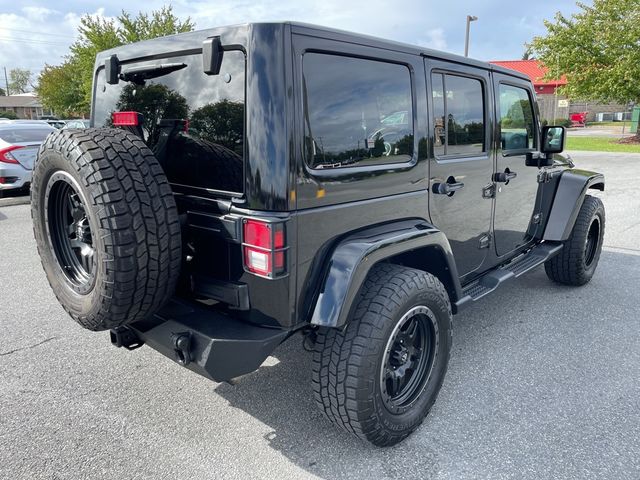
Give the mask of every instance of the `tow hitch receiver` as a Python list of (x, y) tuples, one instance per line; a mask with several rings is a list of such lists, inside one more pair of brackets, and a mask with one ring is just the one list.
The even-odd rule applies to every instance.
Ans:
[(119, 347), (123, 347), (129, 350), (134, 350), (144, 345), (144, 342), (138, 338), (134, 331), (127, 327), (119, 327), (110, 330), (110, 336), (111, 342), (114, 346)]

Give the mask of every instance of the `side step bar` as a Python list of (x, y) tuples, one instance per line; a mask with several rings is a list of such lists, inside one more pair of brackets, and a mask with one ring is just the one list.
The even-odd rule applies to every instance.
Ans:
[(542, 264), (560, 252), (563, 248), (563, 244), (559, 242), (544, 242), (534, 247), (526, 253), (518, 257), (509, 263), (488, 272), (481, 277), (464, 286), (462, 290), (462, 296), (456, 303), (458, 310), (467, 306), (494, 291), (503, 283), (508, 280), (518, 277)]
[(285, 330), (262, 327), (246, 323), (194, 303), (173, 299), (151, 319), (110, 331), (111, 339), (113, 345), (131, 350), (145, 343), (164, 355), (190, 370), (203, 376), (218, 382), (227, 381), (256, 370), (272, 352), (290, 333)]

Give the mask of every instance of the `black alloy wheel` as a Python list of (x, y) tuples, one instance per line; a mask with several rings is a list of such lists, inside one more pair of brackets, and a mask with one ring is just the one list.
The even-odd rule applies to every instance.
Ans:
[(596, 215), (593, 219), (588, 231), (586, 242), (585, 251), (585, 267), (590, 267), (594, 260), (599, 246), (601, 236), (600, 235), (600, 219)]
[(424, 385), (429, 376), (433, 362), (437, 324), (433, 313), (427, 306), (416, 306), (410, 310), (401, 318), (389, 339), (382, 364), (380, 383), (382, 397), (386, 407), (393, 413), (401, 413), (407, 410), (423, 390)]
[(79, 186), (75, 180), (67, 172), (59, 171), (53, 174), (49, 180), (46, 189), (47, 226), (49, 233), (52, 250), (68, 282), (81, 293), (88, 291), (92, 287), (95, 277), (97, 256), (93, 243), (93, 237), (86, 205)]

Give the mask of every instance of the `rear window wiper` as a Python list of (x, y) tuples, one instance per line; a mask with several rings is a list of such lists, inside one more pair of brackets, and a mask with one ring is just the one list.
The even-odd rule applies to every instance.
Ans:
[(124, 70), (119, 74), (119, 78), (124, 81), (133, 83), (137, 85), (144, 85), (145, 81), (154, 78), (160, 77), (181, 69), (187, 67), (187, 64), (183, 63), (167, 63), (163, 64), (159, 64), (136, 67), (129, 68)]

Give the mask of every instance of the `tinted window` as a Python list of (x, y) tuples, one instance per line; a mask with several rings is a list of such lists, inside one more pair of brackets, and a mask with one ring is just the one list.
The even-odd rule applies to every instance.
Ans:
[(50, 133), (55, 130), (52, 128), (38, 128), (33, 128), (1, 129), (0, 130), (0, 138), (6, 142), (11, 143), (38, 142), (42, 142), (47, 136)]
[(432, 99), (434, 107), (434, 154), (439, 155), (471, 155), (485, 152), (485, 123), (483, 90), (481, 80), (446, 74), (433, 74), (432, 79)]
[(144, 120), (144, 140), (162, 164), (171, 183), (190, 186), (235, 192), (243, 192), (243, 167), (245, 103), (245, 55), (240, 51), (225, 51), (220, 73), (214, 76), (203, 74), (201, 55), (195, 55), (135, 63), (121, 66), (124, 73), (128, 69), (170, 63), (185, 66), (174, 71), (153, 79), (146, 80), (143, 85), (122, 81), (115, 85), (106, 84), (103, 69), (98, 74), (94, 107), (94, 125), (99, 126), (111, 124), (111, 116), (114, 111), (136, 111), (142, 113)]
[(513, 86), (500, 84), (499, 91), (500, 125), (502, 150), (527, 149), (535, 148), (535, 144), (533, 107), (529, 96), (527, 90)]
[(314, 168), (334, 168), (410, 161), (413, 151), (413, 122), (410, 72), (406, 66), (348, 57), (311, 53), (306, 53), (303, 60), (305, 104), (305, 134), (307, 163)]

